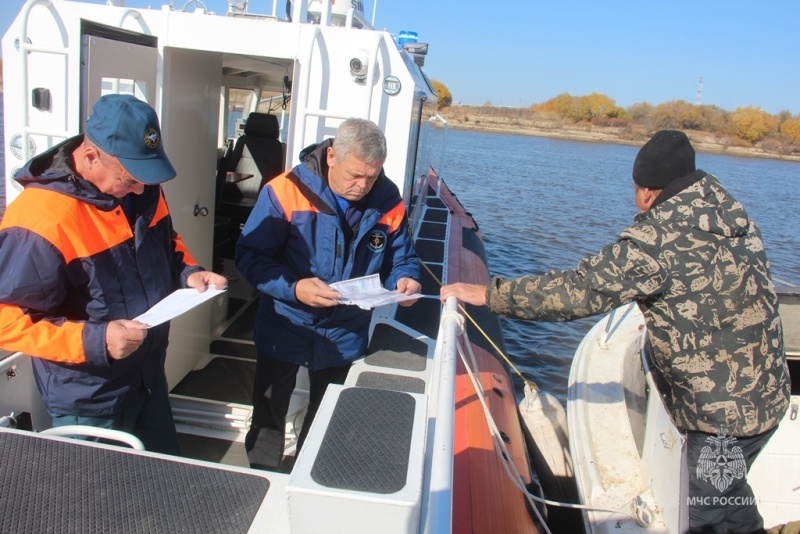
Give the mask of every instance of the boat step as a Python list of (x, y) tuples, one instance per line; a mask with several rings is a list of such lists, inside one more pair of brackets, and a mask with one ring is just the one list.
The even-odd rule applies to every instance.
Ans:
[(224, 357), (213, 357), (205, 367), (190, 372), (173, 388), (172, 393), (181, 396), (247, 405), (252, 403), (252, 389), (254, 381), (256, 364), (254, 360), (239, 359)]
[[(409, 525), (419, 525), (422, 503), (427, 398), (423, 395), (393, 391), (330, 385), (322, 402), (318, 414), (292, 472), (288, 487), (291, 527), (293, 532), (316, 532), (322, 524), (329, 532), (365, 532), (404, 533), (409, 531)], [(330, 422), (325, 426), (316, 421)]]
[(191, 433), (178, 432), (178, 437), (182, 456), (194, 459), (241, 467), (250, 467), (243, 441), (234, 441)]

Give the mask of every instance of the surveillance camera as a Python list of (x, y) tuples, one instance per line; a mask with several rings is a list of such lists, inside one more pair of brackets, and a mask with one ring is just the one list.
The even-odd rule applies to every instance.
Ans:
[(351, 58), (349, 64), (351, 75), (358, 81), (365, 81), (368, 69), (369, 54), (364, 50), (358, 50), (353, 58)]

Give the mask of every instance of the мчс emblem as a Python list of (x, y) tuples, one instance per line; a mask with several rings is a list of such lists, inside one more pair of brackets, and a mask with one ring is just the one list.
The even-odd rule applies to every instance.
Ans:
[(154, 149), (158, 148), (160, 144), (160, 136), (158, 131), (154, 128), (148, 128), (144, 135), (144, 141), (147, 147)]
[(718, 437), (708, 436), (705, 441), (711, 445), (702, 448), (696, 469), (696, 475), (699, 480), (707, 480), (720, 491), (724, 491), (736, 479), (740, 479), (745, 476), (747, 468), (742, 449), (735, 445), (736, 437), (726, 436), (721, 433)]
[(369, 249), (375, 252), (379, 252), (385, 248), (387, 236), (383, 231), (375, 230), (370, 233), (368, 240), (368, 245)]

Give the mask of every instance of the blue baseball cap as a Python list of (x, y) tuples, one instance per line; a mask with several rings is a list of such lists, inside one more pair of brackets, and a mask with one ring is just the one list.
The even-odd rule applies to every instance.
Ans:
[(175, 177), (176, 173), (163, 148), (160, 128), (158, 118), (152, 107), (130, 95), (109, 94), (98, 99), (94, 105), (92, 114), (87, 120), (85, 134), (102, 151), (117, 158), (125, 170), (136, 180), (145, 184), (159, 184)]

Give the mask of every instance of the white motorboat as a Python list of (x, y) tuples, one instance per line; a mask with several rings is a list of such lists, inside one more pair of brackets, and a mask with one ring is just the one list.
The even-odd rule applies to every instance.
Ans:
[[(570, 373), (567, 409), (571, 453), (580, 501), (590, 509), (583, 512), (587, 532), (675, 533), (688, 531), (688, 505), (686, 473), (681, 471), (684, 437), (674, 426), (659, 395), (646, 351), (644, 318), (634, 303), (604, 316), (587, 334), (577, 349)], [(800, 441), (800, 388), (793, 382), (790, 408), (775, 433), (754, 463), (748, 477), (767, 528), (800, 519), (800, 452), (796, 446)], [(790, 373), (796, 380), (800, 373), (800, 290), (795, 287), (777, 287)]]

